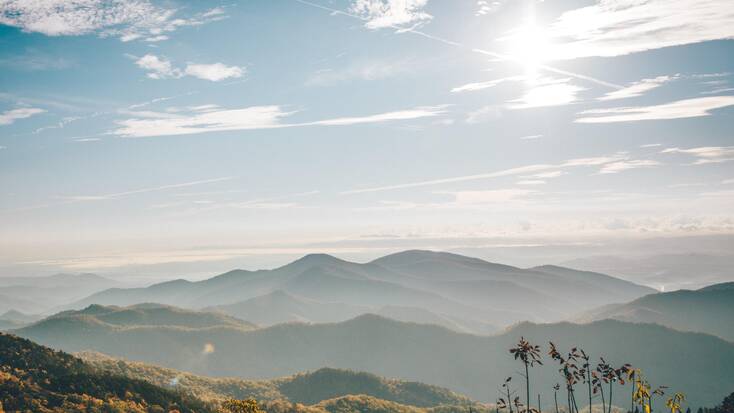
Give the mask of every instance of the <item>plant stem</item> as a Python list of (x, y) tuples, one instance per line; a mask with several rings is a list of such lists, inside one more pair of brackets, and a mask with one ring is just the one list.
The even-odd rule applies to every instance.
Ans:
[(530, 389), (529, 370), (528, 363), (526, 360), (525, 364), (525, 368), (526, 386), (526, 393), (527, 391), (526, 397), (527, 401), (526, 410), (528, 413), (530, 410)]
[(554, 391), (554, 396), (555, 408), (555, 412), (558, 413), (559, 413), (558, 402), (557, 395), (557, 391)]
[(592, 390), (591, 386), (590, 369), (590, 363), (589, 365), (587, 360), (587, 366), (586, 371), (588, 387), (589, 403), (589, 413), (592, 413)]
[(630, 413), (634, 413), (634, 402), (635, 386), (636, 380), (633, 379), (632, 382), (632, 391), (631, 402), (631, 406)]
[(608, 413), (611, 413), (612, 411), (612, 400), (613, 384), (610, 380), (609, 389), (609, 402)]

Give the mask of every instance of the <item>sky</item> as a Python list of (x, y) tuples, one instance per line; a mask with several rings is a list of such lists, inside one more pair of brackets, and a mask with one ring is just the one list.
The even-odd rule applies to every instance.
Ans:
[(734, 9), (729, 0), (280, 0), (265, 1), (2, 0), (0, 10), (0, 275), (92, 272), (158, 277), (211, 275), (234, 267), (251, 268), (281, 264), (304, 253), (323, 252), (364, 260), (401, 249), (418, 248), (449, 250), (522, 266), (561, 262), (594, 254), (731, 253), (734, 226)]

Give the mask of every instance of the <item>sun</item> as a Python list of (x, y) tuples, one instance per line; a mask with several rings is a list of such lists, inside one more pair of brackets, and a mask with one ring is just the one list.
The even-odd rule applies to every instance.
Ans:
[(551, 57), (550, 53), (552, 48), (548, 33), (541, 27), (531, 21), (513, 30), (507, 35), (500, 39), (505, 44), (504, 53), (509, 60), (519, 63), (523, 68), (528, 79), (532, 79), (538, 76), (538, 71)]

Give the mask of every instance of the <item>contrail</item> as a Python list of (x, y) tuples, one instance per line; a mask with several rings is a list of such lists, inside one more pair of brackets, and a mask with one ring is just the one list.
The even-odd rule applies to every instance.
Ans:
[[(517, 61), (518, 59), (512, 56), (488, 50), (468, 47), (464, 44), (437, 36), (412, 28), (408, 28), (392, 25), (388, 26), (401, 33), (406, 32), (423, 37), (472, 52), (490, 56), (500, 59), (510, 61)], [(623, 89), (623, 86), (612, 83), (586, 75), (567, 71), (550, 66), (540, 64), (539, 68), (551, 72), (564, 75), (591, 82), (606, 87), (614, 89)], [(362, 21), (367, 21), (369, 20), (355, 14), (325, 6), (305, 0), (293, 0), (299, 3), (333, 13), (350, 17)]]

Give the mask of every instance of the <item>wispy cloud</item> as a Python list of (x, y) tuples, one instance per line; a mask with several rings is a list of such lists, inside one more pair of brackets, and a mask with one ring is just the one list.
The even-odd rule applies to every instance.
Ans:
[(734, 11), (729, 0), (600, 0), (596, 4), (568, 11), (562, 14), (549, 30), (549, 35), (556, 38), (569, 40), (557, 43), (552, 53), (556, 58), (565, 59), (594, 56), (615, 56), (672, 46), (683, 45), (713, 40), (734, 38)]
[(541, 172), (552, 172), (552, 174), (544, 177), (551, 177), (558, 176), (559, 171), (563, 169), (578, 167), (599, 166), (610, 163), (627, 160), (628, 156), (624, 154), (613, 154), (613, 155), (585, 158), (578, 158), (567, 160), (558, 164), (535, 164), (512, 168), (493, 172), (478, 174), (436, 179), (407, 183), (364, 188), (348, 190), (342, 192), (343, 195), (354, 194), (378, 192), (446, 184), (471, 181), (490, 179), (508, 176), (512, 176), (533, 174), (537, 177), (541, 177)]
[(305, 82), (307, 86), (327, 86), (355, 80), (363, 80), (367, 81), (384, 79), (411, 72), (417, 64), (410, 59), (401, 59), (392, 61), (384, 60), (378, 60), (362, 61), (350, 63), (347, 67), (338, 69), (322, 69), (312, 74)]
[(211, 132), (311, 126), (341, 126), (376, 123), (434, 117), (445, 113), (445, 106), (418, 107), (411, 109), (388, 112), (364, 116), (344, 117), (299, 123), (285, 123), (281, 121), (294, 113), (285, 111), (281, 106), (274, 105), (266, 106), (255, 106), (238, 109), (213, 109), (207, 104), (197, 110), (188, 109), (187, 113), (160, 113), (161, 116), (155, 116), (158, 112), (147, 113), (117, 122), (120, 127), (112, 131), (112, 134), (123, 137), (145, 137), (183, 135)]
[(502, 110), (501, 106), (493, 105), (488, 105), (479, 108), (475, 110), (468, 113), (464, 121), (469, 124), (476, 124), (485, 122), (499, 118), (502, 114)]
[(528, 84), (528, 88), (521, 98), (508, 102), (508, 108), (513, 109), (522, 109), (551, 106), (556, 106), (570, 104), (577, 101), (577, 94), (586, 89), (570, 83), (570, 79), (557, 79), (543, 78), (534, 80)]
[(556, 178), (564, 175), (568, 173), (567, 172), (559, 170), (554, 171), (544, 172), (543, 172), (528, 176), (531, 178), (536, 178), (545, 179)]
[(0, 24), (17, 27), (27, 32), (36, 32), (51, 36), (75, 36), (95, 33), (101, 36), (114, 36), (126, 41), (141, 39), (148, 41), (159, 41), (168, 39), (166, 34), (186, 26), (196, 26), (225, 18), (222, 8), (214, 8), (187, 18), (176, 17), (176, 10), (156, 6), (147, 0), (100, 0), (64, 1), (22, 1), (12, 0), (0, 3)]
[(124, 137), (146, 137), (180, 135), (194, 134), (207, 132), (258, 129), (282, 127), (280, 120), (290, 114), (282, 110), (280, 106), (271, 105), (269, 106), (256, 106), (237, 109), (223, 110), (211, 112), (191, 112), (187, 114), (169, 114), (165, 117), (155, 118), (139, 116), (123, 120), (117, 122), (120, 127), (112, 131), (112, 134)]
[(647, 120), (663, 120), (709, 116), (713, 110), (734, 105), (734, 96), (714, 96), (681, 100), (658, 105), (631, 107), (624, 107), (588, 110), (579, 113), (580, 117), (573, 122), (582, 123), (601, 123), (624, 122)]
[(684, 149), (678, 148), (668, 148), (660, 152), (668, 155), (673, 153), (690, 155), (698, 159), (693, 163), (696, 164), (722, 163), (723, 162), (734, 161), (734, 146), (728, 146), (724, 147), (700, 147)]
[(372, 123), (378, 123), (392, 121), (407, 120), (434, 117), (445, 113), (446, 106), (442, 105), (440, 106), (433, 106), (419, 107), (412, 109), (388, 112), (373, 115), (354, 117), (346, 117), (323, 120), (298, 124), (286, 125), (287, 126), (309, 126), (313, 125), (330, 126), (341, 126)]
[(546, 182), (547, 181), (535, 179), (537, 180), (521, 180), (516, 183), (519, 185), (542, 185), (546, 183)]
[(234, 179), (234, 177), (220, 177), (218, 178), (192, 181), (181, 183), (142, 188), (133, 190), (112, 193), (60, 196), (56, 198), (61, 201), (4, 210), (0, 211), (7, 213), (17, 212), (40, 209), (51, 207), (84, 202), (101, 201), (118, 199), (140, 194), (163, 191), (173, 189), (189, 187), (226, 181)]
[(423, 10), (429, 0), (354, 0), (351, 5), (350, 12), (362, 18), (365, 22), (365, 27), (371, 29), (394, 28), (399, 28), (404, 26), (407, 28), (414, 28), (431, 20), (432, 16)]
[(524, 140), (535, 140), (543, 137), (543, 135), (541, 134), (536, 134), (534, 135), (528, 135), (520, 137), (519, 139)]
[(11, 69), (25, 71), (35, 71), (58, 70), (70, 68), (74, 65), (74, 61), (66, 57), (52, 55), (33, 49), (27, 49), (25, 52), (5, 57), (0, 58), (0, 67), (10, 68)]
[(623, 171), (632, 170), (630, 169), (649, 168), (655, 167), (661, 165), (661, 163), (657, 161), (651, 160), (626, 160), (617, 162), (609, 163), (602, 166), (599, 171), (600, 174), (615, 174)]
[(182, 188), (231, 180), (235, 177), (221, 177), (219, 178), (193, 181), (182, 183), (151, 187), (127, 191), (121, 192), (101, 194), (91, 195), (78, 195), (61, 197), (62, 199), (72, 201), (95, 201), (116, 199), (138, 194), (145, 193), (162, 191), (170, 189)]
[(245, 73), (245, 68), (234, 66), (228, 66), (222, 63), (204, 64), (189, 63), (183, 69), (174, 67), (170, 60), (151, 54), (146, 54), (135, 61), (136, 66), (148, 71), (147, 76), (152, 79), (180, 78), (187, 75), (201, 79), (215, 82), (231, 78), (241, 78)]
[(641, 96), (647, 92), (663, 85), (665, 83), (676, 79), (680, 76), (676, 75), (669, 76), (668, 75), (647, 79), (643, 79), (637, 82), (635, 82), (622, 89), (612, 91), (597, 99), (604, 101), (622, 99)]
[(46, 112), (44, 109), (29, 107), (27, 108), (20, 108), (8, 110), (4, 112), (0, 113), (0, 125), (9, 125), (15, 122), (16, 120), (28, 118), (34, 115)]
[(455, 93), (474, 91), (477, 91), (485, 89), (494, 87), (500, 84), (511, 81), (521, 81), (526, 78), (523, 76), (513, 76), (480, 82), (470, 83), (460, 86), (452, 88), (450, 92)]
[(538, 191), (526, 189), (499, 189), (497, 190), (463, 191), (449, 192), (435, 192), (438, 194), (445, 194), (454, 196), (454, 204), (459, 205), (475, 205), (488, 204), (500, 202), (508, 202), (529, 196), (538, 193)]

